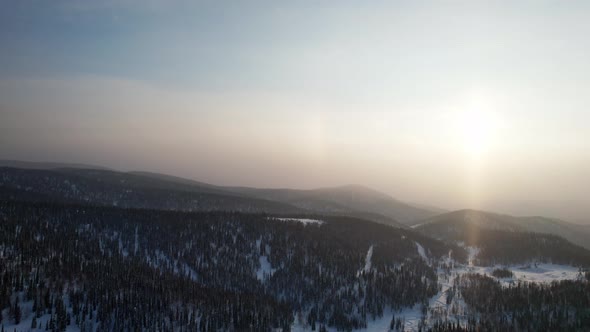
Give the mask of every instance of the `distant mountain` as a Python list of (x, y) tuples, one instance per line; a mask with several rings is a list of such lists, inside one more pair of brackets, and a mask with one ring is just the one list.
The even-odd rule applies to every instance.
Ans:
[(485, 202), (486, 210), (495, 211), (501, 211), (505, 213), (518, 216), (537, 215), (565, 220), (576, 223), (590, 225), (590, 197), (579, 197), (576, 199), (552, 200), (502, 200)]
[(221, 187), (206, 183), (180, 177), (169, 175), (157, 173), (140, 171), (132, 171), (125, 174), (135, 175), (144, 178), (149, 178), (153, 180), (157, 180), (163, 183), (181, 185), (190, 190), (194, 190), (196, 187), (200, 191), (205, 190), (209, 191), (222, 192), (228, 192)]
[(155, 173), (143, 172), (131, 172), (127, 174), (138, 175), (171, 184), (179, 185), (188, 190), (193, 190), (197, 187), (199, 191), (215, 192), (267, 200), (283, 203), (313, 213), (350, 216), (369, 220), (400, 227), (406, 227), (406, 223), (421, 219), (438, 214), (441, 210), (430, 210), (426, 208), (418, 208), (406, 203), (396, 200), (389, 196), (376, 190), (358, 185), (349, 185), (337, 187), (303, 190), (282, 188), (276, 189), (264, 189), (248, 187), (224, 187), (172, 176)]
[(26, 169), (62, 169), (66, 168), (79, 169), (88, 169), (109, 170), (109, 168), (94, 165), (90, 165), (74, 163), (67, 163), (45, 162), (32, 162), (28, 161), (8, 160), (0, 160), (0, 167), (8, 167)]
[[(0, 168), (30, 170), (43, 170), (57, 172), (64, 179), (70, 175), (75, 179), (86, 181), (98, 181), (102, 186), (111, 185), (128, 188), (169, 190), (205, 194), (212, 194), (269, 201), (279, 203), (285, 207), (288, 205), (290, 211), (297, 210), (301, 212), (353, 216), (396, 226), (403, 227), (416, 221), (431, 217), (445, 211), (438, 208), (414, 205), (397, 200), (386, 194), (370, 188), (359, 185), (349, 185), (308, 190), (286, 189), (266, 189), (247, 187), (239, 187), (219, 186), (179, 177), (157, 173), (136, 171), (132, 172), (119, 172), (98, 166), (78, 164), (0, 160)], [(33, 183), (28, 180), (28, 184), (22, 186), (34, 188)], [(3, 172), (15, 172), (13, 171), (3, 170)]]
[(61, 168), (49, 170), (5, 168), (0, 168), (0, 196), (10, 200), (29, 201), (51, 201), (69, 203), (82, 203), (106, 206), (116, 206), (130, 208), (143, 208), (185, 211), (221, 211), (262, 212), (283, 214), (288, 213), (303, 213), (303, 210), (283, 203), (244, 196), (226, 192), (214, 187), (185, 184), (163, 180), (131, 173), (118, 172), (106, 170)]
[(311, 190), (279, 189), (233, 188), (226, 188), (231, 191), (255, 197), (283, 202), (301, 208), (326, 213), (345, 213), (376, 214), (386, 218), (390, 218), (403, 224), (408, 224), (414, 221), (424, 219), (436, 215), (438, 211), (417, 207), (397, 200), (388, 195), (370, 188), (358, 185), (348, 185), (337, 187), (323, 188)]
[(516, 217), (475, 210), (465, 209), (445, 213), (420, 221), (413, 225), (412, 228), (423, 231), (431, 229), (442, 228), (450, 228), (474, 226), (482, 227), (487, 229), (511, 231), (521, 231), (525, 229), (521, 226), (516, 224)]
[(408, 228), (397, 221), (396, 217), (401, 217), (403, 221), (434, 214), (426, 210), (419, 209), (393, 199), (387, 195), (371, 189), (359, 186), (348, 186), (310, 190), (241, 188), (217, 186), (188, 179), (155, 173), (143, 172), (119, 172), (105, 169), (58, 167), (47, 169), (39, 169), (45, 164), (37, 164), (35, 168), (0, 167), (0, 183), (1, 195), (13, 199), (23, 200), (86, 203), (137, 208), (151, 208), (186, 211), (213, 211), (232, 210), (244, 212), (258, 212), (296, 214), (323, 214), (355, 217), (403, 228)]
[(418, 223), (411, 227), (424, 233), (432, 235), (436, 237), (445, 237), (456, 231), (468, 229), (475, 227), (485, 229), (501, 231), (520, 232), (532, 232), (536, 233), (557, 235), (577, 245), (590, 249), (590, 228), (586, 226), (571, 223), (560, 220), (536, 216), (530, 217), (518, 217), (507, 215), (474, 210), (459, 210), (435, 216)]
[(490, 266), (498, 264), (525, 264), (535, 262), (562, 264), (577, 266), (590, 266), (590, 252), (588, 248), (590, 233), (584, 234), (576, 231), (576, 225), (557, 220), (540, 217), (516, 217), (474, 210), (461, 210), (439, 215), (413, 227), (424, 234), (443, 241), (477, 248), (470, 259), (477, 265)]

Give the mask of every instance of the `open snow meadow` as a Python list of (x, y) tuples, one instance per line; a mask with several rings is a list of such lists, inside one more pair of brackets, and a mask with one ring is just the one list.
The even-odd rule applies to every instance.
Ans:
[(275, 218), (281, 221), (290, 222), (298, 222), (304, 224), (304, 225), (313, 224), (321, 225), (323, 222), (323, 221), (315, 219), (299, 218)]

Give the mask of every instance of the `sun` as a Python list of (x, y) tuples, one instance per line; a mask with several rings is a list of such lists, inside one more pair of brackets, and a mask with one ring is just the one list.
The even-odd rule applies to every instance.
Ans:
[(466, 153), (472, 156), (481, 156), (487, 153), (493, 146), (497, 139), (497, 119), (494, 113), (484, 106), (472, 106), (460, 112), (458, 116), (457, 127), (458, 137), (463, 148)]

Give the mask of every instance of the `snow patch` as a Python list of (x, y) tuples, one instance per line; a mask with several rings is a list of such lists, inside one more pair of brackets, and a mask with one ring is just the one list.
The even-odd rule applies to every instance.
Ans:
[(299, 222), (305, 225), (312, 224), (316, 224), (320, 225), (324, 223), (322, 220), (313, 219), (301, 218), (275, 218), (281, 221), (298, 222)]
[(428, 258), (425, 251), (424, 247), (417, 242), (415, 242), (417, 249), (417, 250), (419, 254), (424, 260), (424, 261), (428, 262)]
[(474, 273), (485, 274), (491, 276), (494, 269), (506, 268), (512, 271), (515, 277), (511, 278), (506, 278), (498, 279), (504, 287), (519, 281), (539, 283), (550, 283), (554, 281), (571, 280), (575, 280), (583, 277), (578, 268), (572, 266), (556, 264), (542, 263), (538, 263), (533, 265), (511, 265), (507, 266), (503, 265), (498, 265), (487, 267), (470, 266), (467, 270), (459, 272), (462, 274), (467, 273)]
[(367, 254), (365, 258), (365, 263), (364, 268), (359, 271), (358, 270), (357, 276), (360, 276), (362, 272), (363, 273), (369, 273), (372, 267), (372, 261), (373, 249), (373, 245), (371, 245), (368, 250)]
[(468, 264), (471, 268), (472, 267), (474, 266), (474, 262), (476, 257), (479, 253), (481, 248), (475, 247), (468, 246), (470, 247), (466, 247), (466, 248), (468, 252)]
[(137, 255), (139, 250), (139, 245), (138, 232), (138, 228), (136, 225), (135, 229), (134, 240), (134, 255)]
[(259, 257), (259, 262), (260, 266), (256, 273), (257, 280), (264, 281), (265, 276), (269, 277), (273, 275), (276, 270), (277, 269), (273, 269), (266, 255)]

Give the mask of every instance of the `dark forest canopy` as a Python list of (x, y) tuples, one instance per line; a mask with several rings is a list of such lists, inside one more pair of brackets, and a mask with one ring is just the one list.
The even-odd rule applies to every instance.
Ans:
[[(418, 254), (416, 242), (423, 246), (433, 260), (462, 250), (413, 232), (351, 218), (322, 217), (322, 225), (277, 220), (268, 215), (231, 212), (208, 212), (194, 213), (38, 203), (0, 202), (2, 257), (0, 303), (3, 308), (15, 308), (17, 298), (22, 302), (36, 302), (37, 316), (57, 310), (54, 303), (68, 299), (75, 308), (69, 321), (81, 324), (91, 321), (101, 325), (132, 329), (159, 326), (168, 329), (180, 326), (210, 330), (254, 326), (254, 331), (290, 326), (294, 312), (303, 311), (311, 322), (344, 329), (365, 327), (368, 319), (383, 315), (385, 307), (400, 308), (424, 301), (438, 291), (436, 271)], [(368, 249), (373, 247), (370, 270), (365, 268)], [(262, 259), (269, 262), (270, 269), (261, 272)]]
[[(25, 174), (9, 176), (18, 186), (0, 186), (0, 324), (14, 325), (23, 319), (33, 319), (30, 324), (57, 332), (73, 324), (84, 331), (177, 330), (236, 330), (267, 331), (275, 329), (289, 330), (296, 320), (319, 331), (332, 328), (342, 331), (366, 327), (375, 318), (391, 319), (391, 330), (398, 331), (405, 327), (404, 316), (394, 316), (404, 308), (420, 308), (423, 318), (417, 318), (417, 329), (437, 331), (508, 330), (513, 319), (523, 330), (564, 325), (574, 330), (588, 326), (586, 312), (576, 307), (573, 313), (562, 307), (585, 302), (589, 274), (580, 269), (580, 278), (572, 284), (563, 282), (554, 288), (540, 286), (538, 297), (520, 301), (520, 307), (506, 315), (494, 316), (487, 312), (490, 298), (482, 295), (486, 290), (497, 290), (494, 279), (477, 279), (478, 285), (466, 282), (471, 276), (462, 279), (457, 272), (467, 261), (466, 245), (480, 248), (474, 261), (476, 265), (508, 265), (529, 262), (549, 262), (585, 267), (590, 266), (589, 251), (554, 235), (470, 227), (447, 227), (443, 224), (428, 224), (429, 232), (389, 226), (353, 217), (315, 214), (297, 209), (289, 210), (275, 202), (209, 192), (171, 189), (139, 181), (129, 193), (127, 178), (92, 179), (87, 173), (74, 184), (70, 170), (64, 179), (49, 177), (37, 184)], [(549, 302), (544, 304), (554, 309), (543, 323), (526, 325), (527, 318), (535, 317), (526, 306), (534, 307), (539, 296)], [(444, 295), (446, 306), (430, 307), (432, 300)], [(497, 278), (509, 277), (509, 269), (495, 270)], [(321, 222), (304, 224), (296, 218), (311, 218)], [(187, 211), (182, 207), (191, 206), (199, 211)]]

